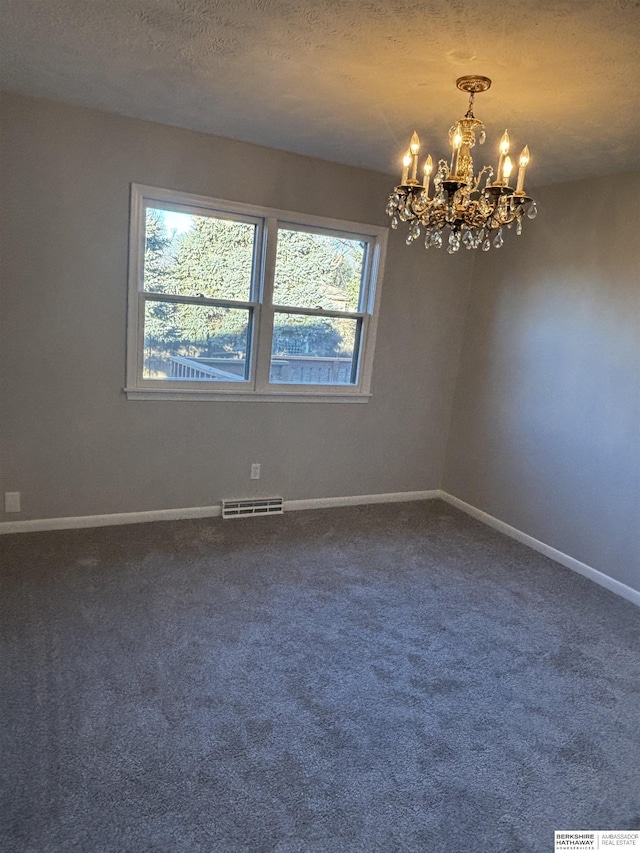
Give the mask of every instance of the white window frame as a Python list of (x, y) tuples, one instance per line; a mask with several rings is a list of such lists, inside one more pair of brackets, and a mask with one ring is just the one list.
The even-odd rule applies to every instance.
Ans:
[[(310, 402), (367, 402), (370, 397), (375, 343), (388, 229), (383, 227), (288, 212), (132, 183), (129, 246), (129, 280), (127, 326), (127, 373), (124, 391), (130, 400), (235, 401)], [(147, 206), (168, 207), (173, 210), (249, 222), (257, 226), (250, 299), (246, 302), (214, 298), (176, 297), (175, 301), (197, 304), (219, 304), (246, 309), (252, 312), (249, 380), (239, 382), (144, 379), (143, 374), (145, 301), (153, 299), (153, 294), (144, 292), (144, 269)], [(348, 312), (273, 305), (273, 296), (278, 227), (334, 235), (367, 243), (358, 312)], [(321, 316), (336, 316), (361, 320), (356, 383), (347, 385), (269, 383), (274, 316), (278, 311)], [(170, 295), (162, 294), (163, 301), (173, 301)]]

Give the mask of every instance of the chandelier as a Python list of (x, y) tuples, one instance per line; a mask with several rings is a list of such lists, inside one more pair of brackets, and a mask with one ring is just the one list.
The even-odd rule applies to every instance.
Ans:
[(513, 166), (509, 153), (510, 142), (507, 130), (501, 138), (495, 181), (493, 166), (484, 166), (475, 177), (471, 150), (475, 145), (477, 131), (479, 144), (483, 144), (486, 137), (485, 126), (473, 113), (474, 96), (489, 89), (492, 81), (486, 77), (473, 75), (459, 78), (456, 82), (457, 88), (470, 94), (467, 113), (449, 129), (449, 139), (452, 152), (450, 162), (441, 158), (433, 178), (433, 196), (429, 196), (433, 162), (430, 154), (425, 160), (422, 181), (418, 180), (418, 156), (420, 145), (418, 134), (414, 132), (404, 158), (401, 182), (390, 195), (386, 210), (391, 219), (391, 227), (396, 230), (400, 222), (408, 223), (409, 231), (406, 241), (408, 245), (419, 239), (423, 227), (425, 248), (446, 246), (449, 253), (457, 252), (463, 244), (468, 249), (481, 248), (485, 251), (503, 246), (504, 239), (503, 228), (515, 228), (516, 234), (521, 235), (525, 216), (533, 220), (537, 213), (536, 203), (524, 192), (524, 178), (530, 155), (527, 145), (520, 154), (516, 186), (510, 186)]

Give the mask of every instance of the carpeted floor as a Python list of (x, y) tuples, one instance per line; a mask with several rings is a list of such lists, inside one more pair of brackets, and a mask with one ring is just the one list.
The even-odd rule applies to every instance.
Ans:
[(437, 501), (291, 513), (278, 517), (225, 521), (213, 519), (1, 537), (2, 631), (0, 848), (6, 853), (185, 853), (407, 851), (430, 853), (550, 853), (555, 829), (640, 829), (640, 609)]

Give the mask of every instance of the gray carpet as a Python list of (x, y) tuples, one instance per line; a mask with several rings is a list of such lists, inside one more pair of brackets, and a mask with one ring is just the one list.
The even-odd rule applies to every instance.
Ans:
[(290, 513), (280, 517), (225, 521), (214, 519), (10, 536), (0, 539), (2, 595), (2, 789), (0, 847), (6, 853), (145, 853), (415, 851), (430, 853), (550, 853), (555, 829), (640, 829), (640, 609), (439, 502), (414, 503)]

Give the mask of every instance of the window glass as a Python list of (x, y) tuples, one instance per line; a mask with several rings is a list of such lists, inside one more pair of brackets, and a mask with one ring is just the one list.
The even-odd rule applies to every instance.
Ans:
[(352, 312), (358, 311), (365, 256), (365, 244), (357, 240), (336, 236), (279, 228), (278, 235), (274, 288), (274, 305)]
[(145, 304), (143, 379), (206, 381), (244, 381), (247, 377), (247, 360), (251, 310), (205, 305), (198, 305), (146, 299)]
[(247, 302), (251, 300), (251, 282), (256, 228), (254, 224), (206, 215), (197, 215), (155, 207), (147, 207), (144, 264), (144, 291), (153, 293), (237, 300)]
[(357, 350), (356, 343), (360, 336), (360, 320), (356, 319), (276, 312), (274, 316), (273, 342), (270, 372), (270, 383), (322, 384), (327, 385), (347, 385), (356, 383)]

